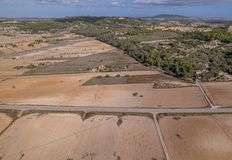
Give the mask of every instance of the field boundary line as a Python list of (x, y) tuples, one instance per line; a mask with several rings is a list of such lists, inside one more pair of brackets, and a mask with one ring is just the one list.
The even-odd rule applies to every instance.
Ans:
[(157, 114), (155, 114), (153, 115), (155, 124), (158, 134), (162, 147), (165, 155), (166, 160), (170, 160), (170, 158), (168, 152), (167, 147), (165, 143), (164, 138), (161, 131), (157, 118)]

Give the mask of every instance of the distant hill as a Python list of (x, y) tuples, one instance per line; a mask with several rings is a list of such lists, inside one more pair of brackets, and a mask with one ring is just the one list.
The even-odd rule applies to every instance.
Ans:
[(179, 15), (175, 15), (165, 14), (161, 14), (153, 17), (156, 18), (190, 18), (190, 17)]
[(164, 19), (192, 19), (194, 18), (180, 15), (175, 15), (165, 14), (161, 14), (159, 15), (147, 17), (142, 17), (142, 19), (149, 20)]

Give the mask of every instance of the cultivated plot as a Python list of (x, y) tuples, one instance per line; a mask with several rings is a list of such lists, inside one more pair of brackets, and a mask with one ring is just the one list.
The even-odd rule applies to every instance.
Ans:
[(123, 159), (132, 160), (136, 159), (145, 160), (163, 160), (164, 156), (153, 120), (151, 118), (139, 116), (127, 116), (119, 118), (116, 116), (95, 116), (83, 121), (79, 115), (75, 114), (47, 114), (43, 115), (35, 114), (31, 114), (18, 119), (0, 138), (0, 156), (2, 160), (16, 160), (20, 159), (29, 160), (33, 159), (66, 160), (82, 159), (85, 160), (101, 160), (105, 159), (110, 160), (116, 160)]
[(217, 159), (224, 160), (230, 160), (232, 156), (232, 145), (231, 136), (232, 124), (231, 126), (232, 114), (228, 115), (216, 115), (210, 116), (206, 115), (202, 116), (169, 116), (159, 119), (160, 126), (166, 143), (169, 155), (172, 160), (219, 160)]
[[(107, 74), (101, 73), (86, 73), (88, 74), (65, 75), (35, 76), (20, 77), (0, 83), (0, 103), (7, 104), (23, 104), (46, 105), (78, 106), (119, 107), (138, 107), (167, 108), (183, 108), (206, 107), (207, 103), (198, 87), (188, 86), (177, 88), (170, 88), (160, 89), (154, 88), (154, 83), (134, 84), (101, 85), (84, 86), (83, 83), (92, 78), (100, 75), (104, 76)], [(134, 72), (122, 72), (106, 73), (110, 76), (115, 76), (119, 73), (121, 76), (144, 75), (158, 74), (158, 72), (146, 71)]]
[(203, 83), (202, 85), (206, 93), (210, 99), (212, 103), (216, 106), (227, 107), (232, 107), (232, 82), (217, 82), (213, 83)]

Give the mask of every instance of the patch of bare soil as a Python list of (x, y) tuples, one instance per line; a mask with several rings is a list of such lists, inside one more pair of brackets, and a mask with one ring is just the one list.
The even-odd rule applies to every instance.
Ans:
[[(221, 123), (219, 124), (210, 116), (186, 116), (188, 117), (181, 116), (177, 118), (172, 116), (168, 117), (162, 117), (159, 121), (161, 128), (167, 147), (170, 159), (175, 160), (219, 160), (217, 159), (224, 160), (230, 160), (232, 155), (231, 139), (226, 135), (231, 133), (222, 129)], [(231, 125), (228, 126), (231, 130)]]
[(221, 128), (224, 132), (226, 137), (227, 136), (230, 139), (232, 140), (232, 114), (216, 114), (211, 117), (215, 120), (215, 121)]
[[(21, 104), (50, 105), (79, 106), (88, 106), (111, 107), (141, 107), (164, 108), (186, 108), (205, 107), (208, 105), (201, 92), (198, 87), (187, 87), (177, 88), (157, 89), (153, 88), (153, 83), (141, 84), (133, 84), (101, 85), (82, 86), (90, 78), (98, 76), (103, 76), (106, 74), (100, 73), (82, 73), (84, 74), (67, 75), (32, 76), (18, 77), (0, 83), (0, 103)], [(124, 75), (144, 75), (146, 74), (151, 75), (152, 71), (135, 71), (133, 72), (118, 72), (106, 73), (112, 76), (116, 76), (117, 74)]]
[(232, 82), (214, 82), (216, 83), (211, 82), (209, 83), (203, 83), (202, 85), (206, 93), (214, 105), (219, 106), (228, 107), (232, 107)]

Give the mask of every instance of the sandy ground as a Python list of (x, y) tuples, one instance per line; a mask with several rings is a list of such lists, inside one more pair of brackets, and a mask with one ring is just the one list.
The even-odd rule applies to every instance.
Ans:
[(232, 82), (217, 82), (215, 83), (203, 83), (202, 85), (205, 91), (213, 104), (217, 106), (230, 107), (232, 107)]
[(55, 160), (81, 159), (86, 160), (101, 160), (105, 159), (110, 160), (118, 160), (120, 159), (133, 160), (137, 159), (142, 160), (151, 160), (155, 159), (159, 160), (163, 160), (163, 153), (153, 120), (147, 117), (127, 116), (121, 118), (123, 123), (119, 124), (117, 116), (95, 116), (86, 120), (83, 122), (80, 116), (73, 114), (48, 114), (40, 116), (37, 114), (33, 114), (21, 118), (14, 123), (0, 138), (0, 157), (4, 160), (16, 160), (20, 159), (29, 160), (33, 159), (34, 160), (44, 159)]
[[(232, 156), (232, 144), (231, 137), (227, 136), (231, 134), (231, 119), (232, 115), (226, 115), (231, 118), (226, 120), (225, 117), (220, 116), (216, 116), (217, 119), (223, 119), (218, 122), (214, 121), (216, 120), (210, 116), (195, 116), (179, 117), (180, 119), (172, 117), (164, 117), (159, 120), (161, 128), (169, 153), (171, 160), (226, 160), (230, 160)], [(230, 127), (226, 130), (221, 128), (226, 127)]]
[(1, 132), (12, 122), (12, 118), (8, 116), (4, 113), (0, 113), (0, 132)]
[[(152, 84), (143, 84), (109, 85), (81, 86), (83, 83), (92, 77), (98, 75), (106, 75), (106, 74), (114, 76), (117, 74), (124, 75), (142, 74), (143, 75), (152, 73), (156, 74), (160, 72), (144, 71), (137, 71), (135, 72), (105, 73), (88, 73), (84, 74), (62, 75), (38, 76), (33, 76), (19, 77), (5, 81), (0, 83), (0, 103), (21, 104), (49, 105), (80, 106), (90, 106), (113, 107), (149, 107), (172, 108), (185, 108), (204, 107), (208, 105), (198, 87), (188, 87), (169, 89), (154, 89)], [(135, 95), (132, 93), (138, 93)]]

